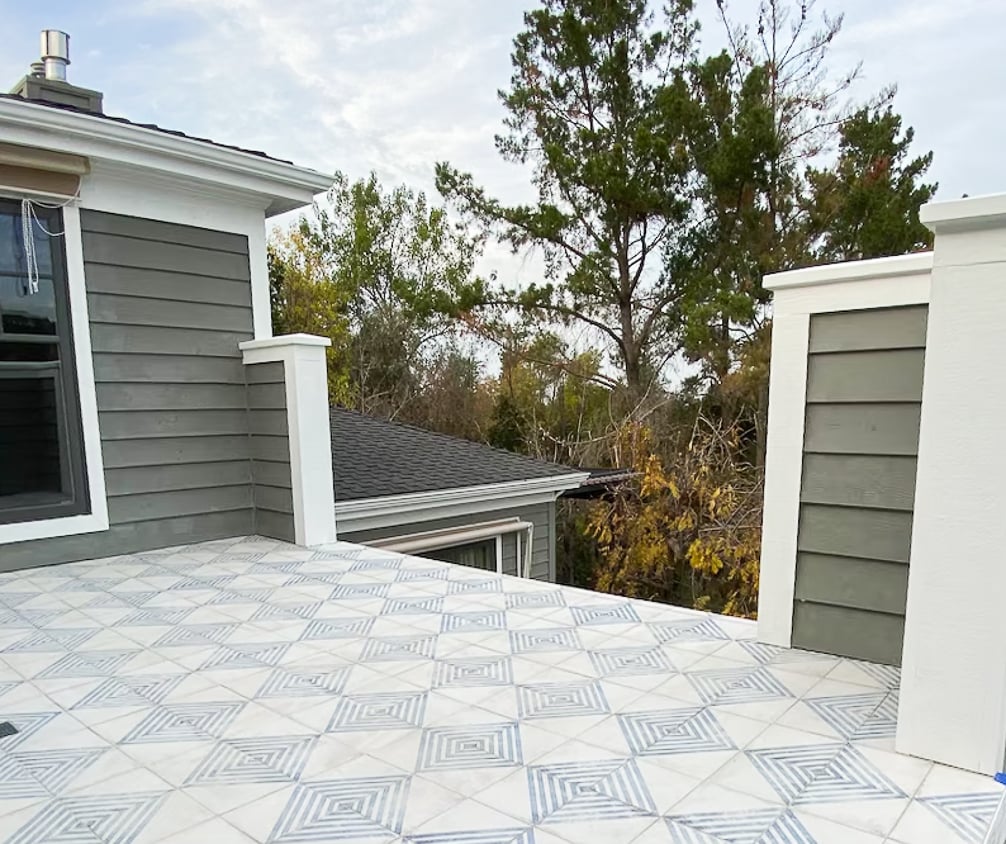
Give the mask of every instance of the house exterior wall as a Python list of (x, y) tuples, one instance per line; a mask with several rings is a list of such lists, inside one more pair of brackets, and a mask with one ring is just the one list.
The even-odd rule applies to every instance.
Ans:
[(285, 363), (277, 362), (246, 364), (245, 369), (248, 388), (248, 417), (250, 440), (251, 473), (256, 533), (291, 542), (295, 542), (294, 513), (289, 443), (289, 427), (287, 410)]
[[(403, 522), (393, 526), (354, 532), (339, 528), (339, 540), (363, 544), (377, 540), (427, 531), (451, 528), (458, 528), (480, 522), (515, 518), (534, 523), (534, 530), (530, 577), (544, 581), (554, 580), (555, 551), (554, 522), (555, 503), (551, 502), (513, 508), (495, 509), (482, 513), (475, 513), (455, 517), (415, 522)], [(503, 555), (502, 572), (508, 574), (517, 575), (515, 534), (502, 536)]]
[(926, 338), (927, 306), (917, 306), (812, 314), (809, 323), (805, 424), (792, 635), (793, 646), (892, 664), (901, 663)]
[(270, 385), (248, 385), (238, 344), (254, 336), (247, 236), (85, 209), (80, 212), (84, 270), (99, 426), (108, 504), (108, 531), (11, 543), (0, 549), (0, 571), (111, 555), (254, 532), (258, 528), (289, 536), (278, 500), (257, 522), (253, 473), (266, 470), (252, 459), (251, 418), (260, 431)]

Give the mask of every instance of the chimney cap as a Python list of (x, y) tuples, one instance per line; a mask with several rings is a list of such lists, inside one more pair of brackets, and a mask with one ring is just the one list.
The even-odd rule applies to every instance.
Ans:
[(44, 29), (40, 35), (41, 59), (44, 64), (44, 70), (45, 78), (52, 80), (66, 81), (66, 68), (70, 64), (69, 53), (69, 35), (61, 30), (51, 29)]

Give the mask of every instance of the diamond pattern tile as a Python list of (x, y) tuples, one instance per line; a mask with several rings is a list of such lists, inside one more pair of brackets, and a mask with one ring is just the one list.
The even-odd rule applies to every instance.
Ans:
[(372, 840), (390, 840), (401, 831), (409, 781), (405, 776), (378, 777), (323, 781), (300, 784), (295, 790), (269, 837), (270, 844), (291, 844), (297, 842), (330, 842)]
[(639, 755), (664, 755), (732, 750), (735, 746), (710, 709), (683, 708), (658, 711), (622, 714), (618, 716), (619, 724), (632, 751)]
[(531, 791), (532, 812), (535, 823), (585, 822), (656, 815), (656, 808), (638, 767), (632, 759), (616, 759), (593, 762), (577, 762), (543, 766), (533, 766), (528, 769), (528, 778)]
[(522, 765), (522, 756), (518, 723), (505, 723), (459, 727), (433, 728), (424, 731), (418, 759), (418, 770), (467, 769), (493, 767), (513, 767)]
[[(983, 844), (1006, 793), (997, 783), (935, 766), (938, 780), (914, 778), (922, 763), (889, 752), (897, 715), (898, 669), (758, 644), (751, 625), (709, 614), (598, 595), (340, 543), (309, 550), (259, 537), (241, 537), (0, 576), (0, 717), (18, 731), (0, 739), (0, 839), (9, 844), (202, 844), (232, 829), (235, 840), (277, 844), (551, 844), (613, 841), (622, 844), (832, 844), (867, 840), (859, 827), (885, 824), (882, 839), (910, 826), (913, 839)], [(796, 729), (802, 721), (827, 724), (834, 739)], [(180, 828), (192, 811), (218, 816)], [(828, 673), (820, 694), (812, 684)]]

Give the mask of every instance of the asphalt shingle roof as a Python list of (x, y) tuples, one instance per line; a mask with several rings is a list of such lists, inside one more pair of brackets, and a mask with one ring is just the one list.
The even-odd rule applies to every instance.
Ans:
[(331, 408), (331, 428), (335, 492), (337, 501), (355, 500), (541, 478), (571, 474), (579, 470), (512, 453), (474, 442), (424, 430), (404, 424), (382, 420), (340, 408)]

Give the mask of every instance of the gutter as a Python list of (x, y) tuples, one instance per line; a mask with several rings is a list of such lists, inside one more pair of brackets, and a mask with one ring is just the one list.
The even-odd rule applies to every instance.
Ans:
[(338, 474), (336, 470), (336, 496), (335, 511), (337, 532), (343, 534), (410, 524), (437, 519), (456, 517), (495, 510), (554, 502), (563, 491), (578, 487), (590, 474), (586, 472), (575, 472), (543, 478), (523, 480), (346, 501), (340, 501), (338, 493)]

